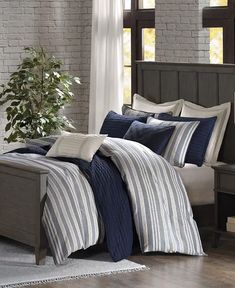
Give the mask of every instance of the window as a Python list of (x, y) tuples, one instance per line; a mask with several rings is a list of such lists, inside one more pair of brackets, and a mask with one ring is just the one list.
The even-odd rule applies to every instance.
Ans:
[[(223, 27), (217, 27), (213, 28), (209, 28), (210, 32), (210, 63), (217, 64), (222, 64), (223, 62)], [(228, 4), (228, 0), (210, 0), (210, 6), (216, 7), (217, 6), (227, 6)]]
[(228, 0), (210, 0), (210, 6), (214, 6), (212, 7), (219, 6), (228, 6)]
[(203, 27), (207, 27), (210, 28), (210, 63), (235, 63), (235, 37), (234, 33), (235, 31), (234, 27), (235, 13), (235, 0), (210, 0), (210, 7), (203, 8)]
[(139, 0), (139, 9), (155, 9), (155, 0)]
[(136, 92), (137, 85), (136, 60), (140, 60), (153, 61), (155, 60), (155, 0), (125, 0), (124, 9), (124, 29), (123, 33), (124, 43), (124, 103), (131, 103), (131, 99), (132, 95)]
[(217, 27), (213, 28), (210, 28), (210, 63), (215, 64), (222, 64), (223, 62), (223, 28), (221, 27)]
[(124, 44), (124, 103), (130, 103), (131, 93), (131, 29), (129, 28), (124, 28), (123, 40)]

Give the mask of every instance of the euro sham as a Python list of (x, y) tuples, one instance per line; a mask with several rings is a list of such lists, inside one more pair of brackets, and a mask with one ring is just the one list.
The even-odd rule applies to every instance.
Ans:
[(136, 93), (133, 97), (133, 100), (132, 109), (144, 111), (151, 113), (167, 113), (171, 112), (173, 115), (174, 116), (179, 116), (180, 113), (182, 108), (183, 102), (183, 100), (182, 99), (170, 102), (160, 103), (162, 104), (157, 104), (148, 100), (141, 96), (137, 94)]

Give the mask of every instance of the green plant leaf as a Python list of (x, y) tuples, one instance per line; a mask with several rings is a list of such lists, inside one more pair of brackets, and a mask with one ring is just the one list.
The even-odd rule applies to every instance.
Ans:
[(31, 47), (26, 47), (24, 51), (28, 54), (18, 66), (16, 71), (10, 75), (10, 80), (5, 84), (0, 85), (2, 89), (0, 96), (0, 105), (7, 105), (6, 110), (7, 118), (8, 122), (5, 128), (6, 131), (12, 130), (10, 135), (4, 139), (9, 143), (19, 141), (23, 142), (26, 137), (34, 138), (51, 134), (54, 130), (58, 130), (67, 127), (73, 128), (72, 122), (65, 117), (61, 117), (59, 113), (60, 109), (64, 107), (65, 104), (70, 103), (74, 95), (72, 91), (72, 87), (73, 83), (80, 84), (80, 78), (71, 76), (61, 70), (62, 62), (54, 57), (49, 55), (42, 47), (37, 48)]
[(7, 123), (7, 124), (5, 128), (5, 130), (6, 132), (10, 130), (11, 128), (11, 122)]

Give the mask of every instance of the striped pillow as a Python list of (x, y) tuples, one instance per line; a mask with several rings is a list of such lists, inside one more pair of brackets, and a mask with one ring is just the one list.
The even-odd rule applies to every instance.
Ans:
[(41, 147), (46, 146), (52, 146), (56, 141), (59, 136), (57, 135), (53, 135), (51, 136), (43, 137), (34, 139), (26, 138), (26, 146), (32, 146), (32, 145)]
[(150, 113), (143, 111), (132, 109), (131, 106), (130, 106), (126, 104), (125, 103), (122, 107), (122, 114), (126, 116), (141, 117), (154, 117), (154, 113)]
[(172, 125), (176, 127), (168, 144), (165, 151), (163, 156), (168, 162), (174, 166), (183, 167), (185, 164), (185, 159), (188, 148), (192, 137), (196, 129), (200, 123), (199, 121), (185, 122), (164, 121), (149, 117), (147, 121), (148, 124), (153, 125), (157, 125), (161, 127), (167, 127), (172, 126)]
[(46, 155), (48, 157), (59, 157), (76, 158), (81, 159), (88, 162), (91, 162), (94, 155), (100, 147), (104, 140), (107, 136), (105, 135), (88, 134), (88, 135), (77, 133), (73, 133), (69, 134), (63, 135), (58, 138), (55, 143), (51, 148)]

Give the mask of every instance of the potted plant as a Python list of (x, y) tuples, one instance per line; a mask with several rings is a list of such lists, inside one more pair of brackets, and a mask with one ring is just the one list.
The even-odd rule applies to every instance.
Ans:
[(62, 72), (61, 68), (62, 64), (60, 60), (48, 55), (42, 47), (38, 49), (30, 47), (24, 49), (28, 55), (18, 67), (17, 71), (11, 74), (9, 83), (1, 85), (0, 100), (0, 105), (6, 105), (7, 123), (5, 130), (9, 132), (5, 139), (8, 143), (18, 141), (23, 142), (27, 138), (36, 138), (51, 135), (54, 131), (63, 130), (67, 128), (74, 128), (70, 120), (65, 116), (61, 115), (60, 110), (66, 104), (71, 102), (74, 96), (71, 89), (74, 82), (80, 85), (80, 78), (71, 76), (67, 73)]

